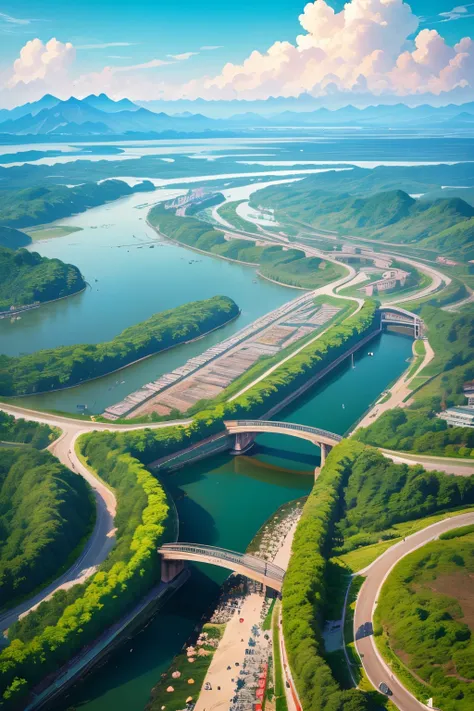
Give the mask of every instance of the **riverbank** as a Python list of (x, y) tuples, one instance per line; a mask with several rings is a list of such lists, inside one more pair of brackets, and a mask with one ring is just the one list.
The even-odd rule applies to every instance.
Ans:
[(409, 405), (411, 401), (412, 388), (412, 384), (415, 378), (419, 377), (420, 372), (434, 359), (435, 354), (427, 338), (422, 341), (425, 348), (421, 358), (417, 363), (418, 356), (416, 350), (418, 341), (414, 340), (412, 350), (414, 360), (397, 380), (377, 401), (366, 413), (353, 430), (351, 434), (355, 433), (359, 428), (367, 427), (374, 422), (385, 412), (396, 407), (403, 407)]
[[(227, 704), (231, 698), (237, 704), (252, 697), (258, 703), (262, 674), (271, 666), (272, 646), (271, 618), (274, 596), (268, 597), (265, 589), (261, 584), (233, 574), (228, 579), (210, 619), (204, 625), (201, 632), (188, 641), (186, 648), (173, 662), (170, 668), (153, 691), (151, 701), (147, 706), (147, 711), (159, 711), (164, 704), (169, 711), (177, 711), (182, 708), (182, 693), (174, 694), (177, 690), (173, 675), (178, 673), (196, 680), (197, 676), (189, 665), (190, 659), (197, 659), (201, 655), (208, 657), (206, 673), (200, 678), (200, 692), (192, 684), (189, 693), (195, 704), (195, 711), (202, 711)], [(301, 513), (304, 500), (298, 499), (279, 508), (261, 528), (248, 547), (253, 553), (286, 569), (289, 560), (294, 533)], [(207, 649), (207, 626), (221, 625), (221, 637), (215, 652)], [(200, 652), (203, 648), (208, 654)]]

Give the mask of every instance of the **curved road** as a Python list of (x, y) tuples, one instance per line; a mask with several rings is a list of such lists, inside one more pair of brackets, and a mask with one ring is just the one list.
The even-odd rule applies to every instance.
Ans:
[(364, 669), (370, 681), (376, 689), (382, 680), (389, 686), (393, 693), (390, 699), (400, 711), (426, 711), (427, 706), (416, 699), (398, 680), (392, 673), (377, 649), (372, 633), (373, 617), (379, 594), (385, 580), (395, 565), (405, 556), (428, 543), (438, 538), (441, 533), (466, 525), (474, 524), (474, 511), (438, 522), (414, 534), (390, 548), (378, 558), (369, 566), (357, 574), (367, 577), (357, 597), (354, 619), (354, 636), (356, 648), (361, 658)]
[(146, 425), (117, 425), (87, 421), (35, 411), (1, 403), (0, 409), (13, 416), (54, 426), (62, 430), (62, 435), (48, 447), (49, 451), (71, 470), (85, 478), (92, 488), (96, 504), (96, 519), (93, 531), (79, 557), (69, 569), (39, 592), (0, 616), (0, 631), (4, 631), (18, 619), (50, 597), (59, 589), (66, 589), (77, 583), (83, 582), (92, 575), (108, 554), (115, 542), (115, 531), (114, 520), (116, 509), (116, 499), (114, 493), (86, 467), (81, 463), (75, 451), (76, 440), (82, 434), (93, 431), (126, 431), (149, 428), (156, 429), (179, 424), (184, 425), (189, 424), (191, 420), (174, 421), (163, 423), (153, 423)]

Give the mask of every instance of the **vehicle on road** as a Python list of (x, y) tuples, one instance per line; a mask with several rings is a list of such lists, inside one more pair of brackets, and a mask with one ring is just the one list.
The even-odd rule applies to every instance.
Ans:
[(378, 687), (380, 691), (384, 694), (388, 696), (392, 696), (394, 694), (385, 682), (381, 682)]

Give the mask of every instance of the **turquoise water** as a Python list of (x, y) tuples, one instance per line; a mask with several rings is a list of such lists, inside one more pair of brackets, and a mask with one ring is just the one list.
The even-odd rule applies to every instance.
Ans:
[[(262, 435), (258, 437), (254, 456), (232, 458), (224, 453), (166, 476), (165, 481), (176, 501), (180, 519), (180, 540), (221, 546), (243, 551), (263, 523), (281, 504), (308, 493), (312, 485), (314, 468), (319, 462), (319, 450), (309, 443), (293, 438), (274, 435)], [(155, 684), (208, 608), (227, 572), (210, 566), (193, 567), (193, 577), (153, 620), (147, 628), (116, 652), (107, 664), (76, 687), (57, 709), (79, 708), (83, 711), (142, 711)], [(356, 356), (354, 370), (349, 361), (290, 408), (278, 415), (278, 419), (323, 427), (342, 434), (359, 418), (371, 403), (407, 366), (406, 360), (411, 354), (411, 339), (387, 332), (369, 345), (374, 357), (368, 356), (365, 349)]]

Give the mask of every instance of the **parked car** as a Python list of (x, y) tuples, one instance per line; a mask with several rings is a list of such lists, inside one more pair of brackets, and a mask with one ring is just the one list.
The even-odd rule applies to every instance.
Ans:
[(385, 682), (381, 682), (378, 687), (381, 692), (386, 695), (389, 696), (393, 695), (393, 693), (386, 683)]

